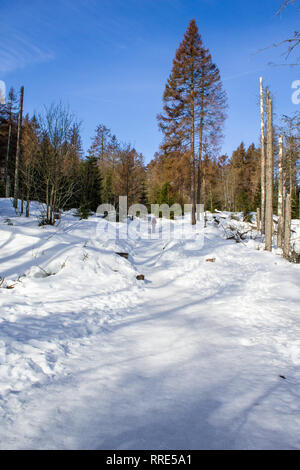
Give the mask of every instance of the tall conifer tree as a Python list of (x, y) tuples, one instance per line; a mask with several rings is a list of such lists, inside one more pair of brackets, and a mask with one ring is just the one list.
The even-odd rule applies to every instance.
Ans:
[[(197, 202), (200, 202), (200, 161), (202, 157), (204, 137), (211, 141), (215, 141), (225, 117), (226, 98), (221, 84), (219, 71), (212, 61), (208, 50), (204, 47), (194, 18), (190, 23), (173, 61), (173, 66), (164, 91), (163, 100), (164, 104), (163, 113), (158, 116), (159, 125), (164, 135), (164, 141), (162, 147), (168, 152), (188, 151), (190, 167), (191, 187), (190, 197), (192, 205), (191, 223), (196, 224), (195, 210), (196, 206), (196, 171), (198, 167), (198, 181)], [(199, 146), (199, 152), (197, 157), (196, 152), (197, 142)]]

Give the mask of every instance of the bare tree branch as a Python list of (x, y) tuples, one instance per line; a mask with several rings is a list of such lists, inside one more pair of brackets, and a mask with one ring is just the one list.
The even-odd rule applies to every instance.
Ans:
[[(287, 46), (281, 55), (287, 61), (290, 56), (294, 51), (300, 44), (300, 30), (295, 30), (291, 36), (281, 41), (259, 50), (258, 53), (272, 48), (277, 48), (283, 46)], [(296, 0), (284, 0), (280, 8), (275, 15), (281, 15), (284, 9), (288, 6), (292, 5), (296, 6)], [(267, 65), (278, 65), (283, 66), (281, 65), (295, 66), (300, 65), (300, 56), (296, 58), (296, 63), (275, 64), (271, 62)], [(298, 5), (297, 8), (300, 14), (300, 8)]]

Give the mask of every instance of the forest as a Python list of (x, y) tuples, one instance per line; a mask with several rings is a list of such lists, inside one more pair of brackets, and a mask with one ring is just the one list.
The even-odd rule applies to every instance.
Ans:
[(299, 0), (255, 0), (251, 3), (237, 0), (58, 0), (0, 0), (0, 450), (96, 450), (99, 465), (123, 464), (137, 467), (182, 463), (204, 465), (201, 450), (300, 450), (300, 406), (300, 288), (300, 61)]
[[(289, 219), (299, 218), (299, 177), (300, 115), (299, 110), (290, 116), (278, 115), (274, 124), (272, 105), (273, 96), (261, 77), (258, 86), (257, 114), (261, 129), (261, 135), (252, 137), (261, 144), (252, 143), (247, 149), (241, 141), (231, 155), (222, 155), (220, 151), (228, 108), (226, 92), (223, 86), (219, 70), (208, 49), (204, 44), (195, 20), (191, 20), (183, 39), (176, 52), (162, 99), (162, 111), (157, 114), (157, 122), (162, 134), (161, 144), (150, 163), (145, 164), (143, 155), (129, 143), (122, 142), (104, 123), (97, 124), (86, 156), (83, 151), (81, 136), (81, 124), (68, 107), (62, 101), (44, 106), (40, 115), (23, 115), (24, 97), (27, 93), (23, 86), (18, 92), (11, 86), (6, 103), (0, 105), (0, 164), (1, 172), (0, 197), (13, 197), (15, 209), (19, 198), (22, 202), (19, 212), (30, 216), (30, 201), (39, 201), (45, 203), (46, 208), (39, 223), (53, 225), (61, 210), (77, 208), (79, 217), (86, 218), (102, 203), (111, 204), (118, 209), (119, 196), (127, 196), (129, 205), (136, 203), (145, 204), (150, 209), (151, 204), (192, 204), (191, 224), (196, 224), (196, 204), (204, 204), (205, 211), (221, 211), (243, 212), (245, 219), (252, 212), (257, 212), (260, 219), (260, 229), (263, 235), (268, 224), (272, 225), (270, 234), (277, 230), (273, 223), (273, 215), (278, 215), (278, 231), (283, 231), (285, 214)], [(283, 235), (278, 235), (281, 247)], [(270, 248), (270, 239), (265, 245)], [(287, 197), (289, 206), (285, 207)]]

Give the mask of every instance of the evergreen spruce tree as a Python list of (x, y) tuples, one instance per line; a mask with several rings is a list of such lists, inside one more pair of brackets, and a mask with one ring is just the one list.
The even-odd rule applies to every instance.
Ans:
[(103, 176), (102, 189), (101, 194), (102, 202), (106, 204), (113, 204), (114, 202), (114, 197), (112, 183), (112, 169), (108, 169), (104, 177)]
[(101, 197), (102, 179), (101, 174), (98, 163), (98, 159), (92, 156), (88, 156), (85, 161), (83, 167), (83, 181), (82, 196), (80, 208), (80, 212), (84, 215), (89, 211), (95, 212), (97, 208), (101, 203)]

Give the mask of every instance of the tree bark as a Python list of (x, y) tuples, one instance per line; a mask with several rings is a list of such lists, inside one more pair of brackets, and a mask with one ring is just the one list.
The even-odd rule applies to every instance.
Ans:
[(194, 91), (194, 71), (192, 67), (191, 78), (191, 105), (190, 110), (191, 114), (190, 133), (190, 142), (191, 150), (190, 148), (191, 156), (191, 174), (192, 172), (191, 179), (191, 199), (192, 205), (191, 222), (192, 226), (196, 224), (196, 202), (195, 185), (196, 181), (195, 174), (195, 114)]
[(19, 167), (20, 161), (21, 139), (22, 120), (23, 110), (24, 87), (22, 85), (20, 92), (20, 101), (19, 108), (18, 121), (17, 142), (16, 158), (15, 163), (15, 173), (14, 178), (15, 176), (14, 187), (14, 208), (17, 209), (18, 205), (19, 180)]
[(8, 198), (10, 197), (10, 179), (8, 171), (9, 161), (10, 148), (11, 138), (12, 128), (12, 124), (10, 121), (9, 128), (8, 137), (7, 150), (5, 164), (5, 197)]
[(46, 184), (46, 219), (47, 223), (49, 222), (50, 218), (50, 211), (49, 194), (49, 181), (47, 177)]
[(266, 193), (265, 216), (265, 250), (270, 251), (272, 250), (272, 243), (273, 221), (273, 136), (272, 113), (272, 101), (269, 92), (267, 92), (267, 144), (266, 167)]
[(256, 219), (257, 231), (260, 231), (261, 227), (261, 214), (259, 206), (257, 209), (257, 215)]
[(26, 202), (26, 217), (29, 217), (30, 213), (30, 200), (29, 191), (27, 191)]
[(199, 208), (201, 196), (201, 164), (202, 160), (203, 142), (203, 133), (204, 111), (204, 91), (202, 86), (201, 95), (201, 105), (200, 116), (199, 137), (199, 154), (197, 168), (197, 178), (198, 182), (197, 189), (197, 219), (199, 222), (200, 218), (200, 212)]
[(289, 193), (286, 198), (285, 203), (285, 211), (284, 232), (284, 239), (283, 256), (287, 259), (289, 259), (290, 247), (290, 243), (291, 223), (291, 194)]
[(278, 223), (277, 242), (277, 246), (281, 248), (282, 248), (283, 242), (284, 217), (283, 198), (283, 135), (279, 136), (279, 163), (278, 186)]
[(264, 234), (265, 232), (265, 209), (266, 187), (266, 167), (265, 144), (264, 121), (264, 108), (263, 85), (263, 80), (260, 76), (260, 107), (261, 129), (261, 233)]

